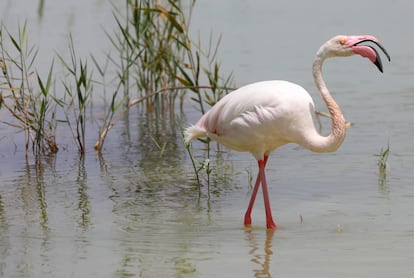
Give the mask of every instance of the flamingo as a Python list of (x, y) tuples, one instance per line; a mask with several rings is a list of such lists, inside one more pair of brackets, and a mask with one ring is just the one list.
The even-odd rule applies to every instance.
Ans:
[(265, 169), (270, 153), (281, 146), (290, 143), (295, 143), (314, 152), (334, 152), (339, 148), (345, 137), (345, 120), (340, 108), (330, 93), (325, 83), (322, 73), (322, 66), (326, 58), (337, 57), (344, 57), (358, 54), (374, 63), (380, 72), (383, 72), (382, 62), (377, 50), (372, 45), (379, 47), (390, 61), (390, 56), (375, 36), (368, 35), (356, 36), (339, 35), (330, 39), (321, 46), (317, 52), (312, 69), (314, 81), (319, 92), (329, 111), (331, 118), (331, 130), (329, 135), (323, 137), (317, 130), (314, 123), (315, 109), (313, 100), (307, 91), (297, 84), (282, 80), (262, 81), (244, 86), (226, 95), (201, 117), (196, 124), (187, 128), (184, 135), (186, 142), (203, 137), (207, 137), (235, 151), (251, 153), (258, 162), (258, 174), (244, 219), (245, 227), (251, 226), (251, 212), (261, 183), (265, 208), (267, 230), (277, 228), (272, 216), (266, 179)]

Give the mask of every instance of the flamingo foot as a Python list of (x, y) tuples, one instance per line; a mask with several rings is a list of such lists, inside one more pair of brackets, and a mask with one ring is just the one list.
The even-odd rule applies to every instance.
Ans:
[(266, 223), (267, 229), (276, 230), (277, 228), (277, 226), (274, 222), (272, 218), (268, 219), (267, 219)]
[(251, 226), (252, 220), (251, 221), (251, 216), (246, 214), (244, 220), (244, 225), (247, 227)]

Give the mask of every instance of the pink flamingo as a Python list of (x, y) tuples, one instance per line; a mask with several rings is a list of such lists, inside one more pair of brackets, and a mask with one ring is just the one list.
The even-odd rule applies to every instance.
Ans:
[(358, 54), (371, 60), (381, 72), (383, 71), (381, 59), (376, 49), (363, 43), (370, 42), (378, 46), (384, 53), (390, 62), (390, 57), (375, 37), (367, 35), (361, 36), (349, 36), (339, 35), (330, 39), (320, 47), (316, 55), (312, 70), (315, 83), (330, 113), (332, 124), (330, 135), (326, 136), (320, 135), (314, 125), (315, 110), (313, 100), (307, 91), (299, 85), (286, 81), (277, 80), (258, 82), (240, 88), (228, 94), (218, 102), (206, 113), (200, 119), (196, 124), (187, 128), (185, 132), (185, 142), (202, 137), (207, 137), (231, 149), (242, 152), (249, 152), (257, 159), (259, 171), (248, 207), (244, 219), (245, 226), (251, 226), (251, 213), (259, 186), (262, 185), (266, 217), (266, 223), (268, 230), (277, 228), (272, 216), (269, 199), (265, 171), (265, 167), (270, 153), (279, 147), (288, 143), (295, 143), (314, 152), (334, 152), (342, 143), (345, 136), (345, 121), (340, 108), (331, 95), (324, 81), (322, 74), (322, 65), (325, 59), (333, 57), (343, 57)]

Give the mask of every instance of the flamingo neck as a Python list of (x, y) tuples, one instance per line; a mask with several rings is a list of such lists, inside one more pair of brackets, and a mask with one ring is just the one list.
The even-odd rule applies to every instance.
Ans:
[(313, 65), (313, 75), (315, 83), (320, 93), (323, 100), (327, 106), (328, 109), (331, 116), (332, 126), (331, 131), (329, 135), (325, 137), (318, 134), (306, 143), (309, 145), (307, 147), (313, 151), (318, 152), (331, 152), (337, 150), (342, 143), (345, 137), (345, 120), (339, 106), (335, 101), (329, 91), (323, 78), (322, 71), (322, 65), (325, 59), (322, 55), (318, 55)]

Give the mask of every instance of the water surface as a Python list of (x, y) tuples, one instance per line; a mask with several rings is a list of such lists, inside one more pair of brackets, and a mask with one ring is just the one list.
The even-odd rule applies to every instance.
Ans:
[[(66, 129), (57, 135), (61, 149), (57, 155), (44, 160), (40, 167), (30, 160), (25, 161), (21, 135), (1, 124), (0, 164), (0, 276), (5, 277), (390, 277), (412, 277), (414, 273), (413, 168), (414, 160), (412, 107), (414, 103), (412, 75), (414, 70), (411, 29), (413, 4), (406, 1), (353, 1), (328, 5), (323, 1), (198, 1), (192, 22), (193, 33), (198, 30), (208, 38), (210, 32), (223, 35), (220, 53), (222, 68), (227, 72), (233, 71), (238, 86), (263, 79), (284, 79), (294, 81), (308, 88), (320, 110), (324, 107), (314, 87), (310, 70), (314, 55), (320, 44), (335, 34), (371, 34), (378, 37), (391, 55), (392, 63), (384, 62), (384, 74), (380, 74), (368, 60), (355, 57), (328, 61), (324, 69), (327, 82), (348, 120), (354, 123), (344, 143), (335, 154), (315, 154), (293, 145), (285, 146), (271, 155), (267, 171), (273, 213), (280, 228), (275, 233), (266, 231), (262, 200), (258, 198), (253, 214), (253, 229), (243, 229), (242, 218), (250, 196), (249, 177), (256, 175), (256, 163), (250, 155), (222, 150), (212, 155), (220, 170), (214, 172), (210, 188), (197, 189), (189, 159), (174, 123), (150, 117), (135, 110), (110, 133), (101, 156), (92, 151), (98, 128), (96, 122), (90, 123), (87, 154), (81, 160)], [(0, 7), (3, 22), (10, 31), (17, 30), (17, 21), (27, 18), (32, 40), (39, 45), (39, 71), (47, 71), (54, 50), (65, 52), (67, 45), (67, 33), (71, 32), (81, 56), (100, 52), (110, 47), (101, 28), (114, 28), (110, 4), (104, 1), (46, 1), (42, 18), (37, 14), (35, 1), (2, 1)], [(389, 144), (390, 150), (386, 180), (379, 175), (376, 155)], [(194, 123), (199, 115), (188, 98), (184, 113), (179, 115), (187, 124)], [(151, 140), (151, 136), (167, 146), (162, 156)], [(194, 143), (198, 159), (206, 156), (200, 144)], [(329, 123), (324, 120), (324, 133), (328, 132)], [(94, 113), (100, 114), (99, 104)]]

